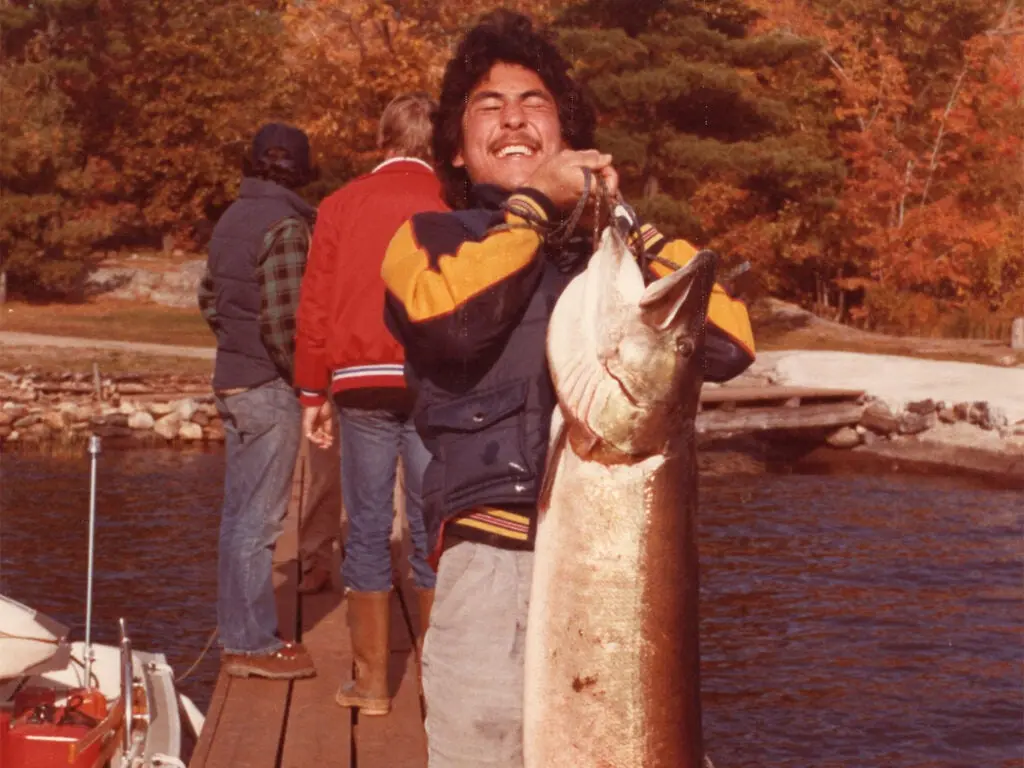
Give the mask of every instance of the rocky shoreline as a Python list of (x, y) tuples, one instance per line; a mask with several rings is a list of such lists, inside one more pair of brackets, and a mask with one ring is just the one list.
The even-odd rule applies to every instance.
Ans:
[[(976, 400), (949, 402), (936, 399), (901, 400), (867, 391), (859, 423), (816, 432), (719, 436), (711, 440), (717, 450), (744, 452), (763, 468), (774, 463), (801, 464), (855, 465), (874, 458), (893, 469), (910, 465), (947, 468), (1024, 481), (1024, 416), (1004, 401)], [(207, 377), (199, 376), (96, 375), (76, 374), (48, 375), (18, 368), (11, 372), (0, 371), (0, 448), (84, 444), (92, 434), (121, 447), (208, 445), (223, 443), (224, 432)], [(738, 386), (766, 386), (801, 383), (780, 375), (785, 362), (779, 354), (768, 353), (745, 375), (731, 384)]]
[(149, 445), (224, 442), (224, 433), (208, 382), (202, 378), (177, 376), (154, 378), (129, 375), (101, 378), (78, 374), (50, 375), (20, 372), (0, 372), (0, 446), (19, 445), (72, 444), (85, 441), (93, 435), (130, 444)]
[[(794, 386), (863, 390), (864, 404), (858, 423), (826, 431), (758, 436), (759, 449), (754, 451), (767, 465), (780, 460), (791, 466), (826, 466), (832, 469), (879, 467), (887, 471), (921, 469), (931, 472), (949, 470), (987, 476), (1024, 486), (1024, 369), (873, 354), (794, 350), (762, 353), (748, 373), (726, 386)], [(751, 441), (746, 441), (745, 450), (750, 454)]]

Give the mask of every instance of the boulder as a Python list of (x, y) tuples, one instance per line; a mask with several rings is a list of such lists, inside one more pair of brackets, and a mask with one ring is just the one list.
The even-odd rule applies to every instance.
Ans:
[(105, 424), (108, 426), (124, 428), (128, 427), (130, 418), (129, 414), (119, 412), (110, 414), (105, 417)]
[(899, 419), (899, 434), (906, 435), (913, 435), (918, 434), (927, 430), (934, 426), (936, 422), (936, 417), (933, 412), (921, 413), (908, 412), (901, 415)]
[(155, 420), (151, 414), (145, 411), (140, 410), (132, 414), (128, 418), (128, 427), (134, 430), (147, 430), (154, 428)]
[(847, 449), (858, 446), (861, 442), (861, 434), (854, 428), (846, 426), (839, 429), (829, 435), (826, 439), (826, 443), (833, 448)]
[(927, 399), (920, 401), (912, 402), (907, 404), (905, 409), (908, 413), (918, 415), (926, 415), (935, 411), (937, 407), (935, 402), (931, 399)]
[(171, 404), (172, 412), (177, 414), (182, 421), (190, 421), (200, 406), (191, 398), (186, 398), (176, 401)]
[(41, 418), (39, 414), (31, 414), (31, 413), (20, 417), (13, 422), (11, 426), (20, 431), (24, 430), (33, 425), (40, 422)]
[(172, 440), (177, 437), (181, 426), (181, 420), (175, 413), (171, 413), (156, 420), (152, 429), (158, 434), (168, 440)]
[(181, 424), (178, 435), (182, 440), (189, 441), (201, 441), (203, 438), (203, 429), (200, 425), (190, 422), (186, 422)]
[(161, 402), (155, 402), (148, 404), (147, 409), (149, 413), (158, 418), (165, 416), (171, 413), (173, 409), (171, 403)]
[(57, 410), (62, 413), (68, 414), (71, 420), (80, 420), (82, 417), (82, 412), (89, 410), (81, 408), (78, 404), (71, 402), (62, 402), (57, 405)]
[(859, 423), (868, 429), (878, 434), (888, 435), (898, 431), (900, 424), (899, 420), (885, 404), (880, 402), (873, 402), (865, 408)]
[(200, 410), (197, 410), (192, 416), (191, 421), (201, 426), (207, 426), (210, 422), (210, 418), (207, 414)]
[(953, 424), (958, 420), (956, 413), (953, 408), (948, 407), (944, 407), (937, 413), (939, 421), (945, 424)]
[(20, 418), (29, 412), (26, 405), (9, 402), (3, 406), (2, 411), (8, 415), (14, 420)]
[(973, 402), (968, 408), (966, 420), (984, 430), (991, 430), (1003, 425), (1005, 419), (991, 409), (988, 402)]

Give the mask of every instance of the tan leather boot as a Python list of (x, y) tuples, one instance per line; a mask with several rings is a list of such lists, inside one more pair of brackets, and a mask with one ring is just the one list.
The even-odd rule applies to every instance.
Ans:
[(336, 703), (341, 706), (359, 708), (361, 715), (385, 715), (389, 713), (391, 704), (388, 684), (390, 591), (372, 592), (347, 591), (348, 615), (354, 662), (355, 674), (353, 681), (343, 684), (336, 695)]

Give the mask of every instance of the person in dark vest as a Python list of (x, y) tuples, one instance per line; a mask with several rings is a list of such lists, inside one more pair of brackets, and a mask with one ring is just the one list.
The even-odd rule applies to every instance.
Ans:
[[(546, 328), (557, 299), (570, 280), (585, 268), (591, 249), (591, 227), (580, 237), (561, 238), (556, 231), (585, 193), (585, 168), (615, 194), (619, 180), (610, 156), (594, 149), (596, 116), (560, 53), (524, 16), (505, 10), (489, 14), (460, 41), (443, 76), (432, 147), (436, 169), (452, 212), (417, 214), (396, 233), (382, 265), (388, 324), (405, 349), (408, 385), (417, 395), (412, 418), (432, 457), (422, 483), (428, 539), (440, 555), (435, 596), (421, 660), (430, 768), (522, 768), (524, 649), (537, 522), (537, 505), (556, 400), (545, 357)], [(723, 381), (740, 374), (754, 359), (753, 338), (745, 306), (716, 285), (712, 291), (705, 349), (706, 380)], [(639, 229), (647, 252), (676, 267), (686, 264), (698, 251), (687, 242), (665, 238), (649, 223)], [(648, 279), (670, 273), (672, 266), (651, 264)]]
[(300, 406), (291, 384), (296, 312), (315, 210), (294, 192), (311, 180), (310, 148), (306, 133), (287, 124), (269, 123), (256, 132), (237, 200), (224, 213), (211, 235), (206, 273), (199, 287), (199, 306), (217, 341), (213, 388), (225, 431), (226, 463), (218, 554), (218, 626), (224, 669), (229, 675), (289, 679), (314, 676), (316, 668), (303, 646), (280, 639), (272, 579), (272, 553), (288, 508), (292, 478), (301, 439)]

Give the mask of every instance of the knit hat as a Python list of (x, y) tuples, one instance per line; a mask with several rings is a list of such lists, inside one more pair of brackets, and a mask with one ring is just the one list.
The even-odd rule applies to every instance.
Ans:
[(305, 132), (293, 126), (281, 123), (269, 123), (262, 126), (254, 137), (252, 145), (252, 162), (257, 165), (268, 151), (275, 148), (279, 148), (288, 152), (294, 165), (294, 170), (304, 174), (310, 171), (310, 146), (308, 137)]

